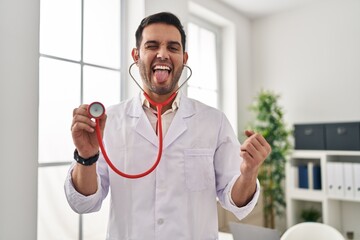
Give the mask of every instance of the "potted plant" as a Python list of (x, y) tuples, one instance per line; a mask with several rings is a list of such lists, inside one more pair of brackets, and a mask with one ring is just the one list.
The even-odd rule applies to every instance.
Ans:
[(311, 208), (305, 209), (304, 208), (301, 212), (301, 218), (306, 222), (317, 222), (321, 216), (321, 212), (316, 209), (312, 207)]
[(270, 91), (261, 90), (259, 94), (256, 97), (254, 103), (250, 106), (250, 110), (255, 113), (255, 120), (249, 125), (253, 130), (263, 135), (272, 148), (272, 152), (264, 162), (260, 168), (258, 176), (262, 190), (263, 198), (263, 222), (265, 227), (275, 228), (275, 217), (283, 214), (286, 205), (283, 182), (285, 175), (285, 163), (292, 147), (289, 138), (292, 133), (287, 127), (283, 118), (283, 109), (279, 106), (278, 101), (280, 96)]

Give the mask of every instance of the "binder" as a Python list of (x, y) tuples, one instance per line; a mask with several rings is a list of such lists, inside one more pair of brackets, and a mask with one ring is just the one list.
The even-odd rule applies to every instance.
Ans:
[(334, 170), (335, 176), (335, 193), (336, 197), (344, 197), (344, 176), (343, 172), (344, 172), (343, 168), (344, 164), (341, 162), (334, 162), (335, 168), (335, 172)]
[(307, 171), (308, 177), (308, 187), (309, 189), (313, 189), (313, 164), (314, 166), (313, 161), (312, 163), (311, 161), (307, 163), (307, 167), (308, 173)]
[(355, 187), (354, 185), (355, 198), (360, 199), (360, 163), (354, 163), (353, 165), (354, 183)]
[(338, 197), (342, 197), (344, 196), (343, 177), (343, 164), (339, 162), (328, 162), (327, 165), (327, 191), (329, 195), (329, 196)]
[(308, 166), (306, 165), (299, 165), (298, 167), (299, 187), (299, 188), (303, 188), (307, 189), (309, 188), (308, 173)]
[(344, 186), (344, 196), (346, 197), (353, 198), (354, 196), (355, 191), (354, 190), (354, 177), (353, 170), (354, 172), (353, 163), (348, 162), (344, 162), (343, 165)]
[(326, 189), (329, 196), (334, 196), (335, 194), (335, 175), (335, 167), (333, 162), (328, 162), (326, 165), (327, 170), (327, 174), (326, 178), (327, 182), (326, 186), (328, 188)]
[(313, 175), (313, 189), (317, 190), (321, 190), (322, 189), (321, 182), (321, 169), (320, 165), (313, 165), (312, 171)]

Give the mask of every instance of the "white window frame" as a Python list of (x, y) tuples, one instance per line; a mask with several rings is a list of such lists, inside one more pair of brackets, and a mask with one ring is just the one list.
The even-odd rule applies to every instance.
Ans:
[[(94, 67), (101, 69), (109, 70), (119, 72), (120, 90), (120, 97), (119, 101), (123, 100), (125, 96), (126, 84), (124, 80), (127, 73), (126, 66), (125, 68), (127, 58), (126, 58), (124, 53), (121, 53), (120, 58), (120, 66), (115, 68), (104, 66), (88, 63), (83, 60), (84, 54), (83, 55), (84, 43), (84, 4), (85, 0), (81, 0), (81, 47), (80, 60), (78, 61), (70, 59), (60, 57), (39, 52), (39, 59), (44, 58), (56, 60), (70, 63), (74, 63), (79, 64), (80, 68), (80, 81), (81, 85), (80, 90), (80, 103), (83, 103), (83, 83), (84, 77), (83, 70), (85, 66), (89, 66)], [(126, 44), (127, 38), (125, 33), (127, 29), (126, 26), (126, 19), (127, 15), (126, 10), (126, 0), (120, 0), (120, 9), (121, 13), (120, 20), (120, 49), (126, 49)], [(38, 163), (38, 169), (52, 167), (70, 166), (72, 162), (66, 161), (64, 158), (64, 161), (44, 163)], [(79, 231), (78, 240), (84, 240), (83, 231), (84, 227), (83, 222), (83, 215), (79, 213)], [(73, 158), (70, 155), (69, 158)], [(61, 188), (60, 191), (64, 191)], [(71, 113), (68, 115), (71, 116)], [(69, 121), (71, 122), (71, 118)]]
[[(217, 74), (216, 79), (217, 77), (217, 91), (216, 89), (217, 97), (217, 103), (218, 109), (222, 110), (223, 108), (222, 93), (222, 80), (221, 82), (222, 70), (221, 58), (222, 54), (222, 42), (221, 31), (221, 27), (216, 25), (209, 21), (193, 14), (190, 14), (189, 17), (188, 22), (191, 23), (198, 25), (198, 26), (214, 33), (216, 38), (216, 58)], [(189, 58), (191, 58), (192, 54), (193, 53), (189, 52)], [(188, 84), (185, 86), (188, 87)]]

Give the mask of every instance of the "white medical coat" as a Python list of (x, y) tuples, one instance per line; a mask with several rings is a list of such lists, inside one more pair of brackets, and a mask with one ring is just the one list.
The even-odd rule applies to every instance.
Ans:
[[(180, 101), (180, 105), (164, 139), (162, 159), (157, 168), (149, 175), (143, 178), (134, 180), (124, 178), (111, 171), (101, 155), (97, 163), (98, 189), (95, 194), (87, 197), (80, 194), (74, 189), (71, 179), (71, 171), (75, 162), (69, 172), (65, 185), (66, 196), (71, 207), (78, 213), (87, 213), (99, 210), (103, 199), (107, 196), (109, 189), (111, 198), (107, 240), (170, 240), (208, 240), (218, 239), (218, 225), (216, 196), (224, 208), (232, 212), (240, 219), (244, 217), (255, 207), (259, 194), (259, 185), (257, 181), (257, 191), (250, 203), (240, 209), (230, 203), (229, 194), (231, 187), (240, 174), (240, 145), (225, 115), (219, 111), (182, 95)], [(112, 162), (122, 171), (132, 174), (143, 172), (151, 167), (156, 159), (158, 151), (158, 139), (142, 107), (140, 96), (111, 107), (107, 111), (108, 116), (104, 134), (105, 147)]]

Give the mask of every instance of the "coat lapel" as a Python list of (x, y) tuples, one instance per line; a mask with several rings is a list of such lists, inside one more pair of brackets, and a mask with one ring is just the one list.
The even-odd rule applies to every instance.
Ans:
[(190, 117), (195, 114), (195, 110), (194, 107), (189, 100), (185, 95), (182, 95), (180, 101), (180, 105), (177, 112), (176, 113), (172, 122), (171, 123), (167, 133), (164, 140), (163, 148), (165, 149), (187, 130), (187, 127), (185, 119)]
[[(182, 95), (180, 101), (180, 105), (169, 128), (167, 133), (164, 139), (163, 148), (164, 149), (172, 143), (187, 130), (187, 127), (185, 119), (190, 117), (195, 114), (195, 109), (191, 101), (184, 95)], [(142, 107), (140, 95), (131, 102), (130, 106), (127, 111), (127, 115), (132, 118), (136, 118), (135, 131), (140, 135), (153, 144), (153, 145), (158, 147), (158, 138), (153, 129)]]
[(131, 104), (127, 112), (128, 116), (132, 118), (136, 118), (135, 121), (136, 121), (135, 126), (135, 131), (140, 135), (153, 144), (153, 145), (158, 146), (158, 140), (157, 136), (152, 127), (142, 107), (141, 99), (140, 98), (140, 94), (139, 97), (135, 98), (134, 99), (131, 103)]

